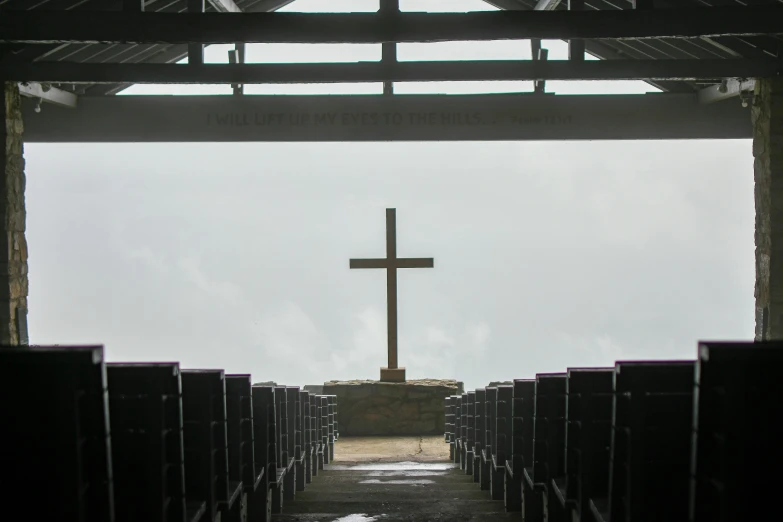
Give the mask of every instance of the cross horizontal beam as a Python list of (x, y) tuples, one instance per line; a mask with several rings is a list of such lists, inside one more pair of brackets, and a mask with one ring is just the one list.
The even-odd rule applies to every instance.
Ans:
[(576, 62), (572, 61), (525, 61), (521, 60), (383, 63), (379, 62), (288, 64), (202, 64), (197, 65), (133, 63), (86, 63), (42, 62), (11, 64), (0, 64), (0, 76), (11, 80), (62, 83), (117, 83), (238, 84), (333, 83), (402, 82), (524, 80), (681, 80), (712, 79), (736, 77), (758, 78), (778, 76), (781, 71), (781, 63), (775, 60), (759, 61), (736, 59), (711, 60), (600, 60)]
[(713, 36), (783, 34), (783, 7), (746, 7), (726, 8), (714, 7), (677, 10), (676, 15), (668, 10), (532, 11), (510, 11), (455, 13), (292, 13), (237, 13), (230, 16), (220, 13), (107, 12), (34, 10), (26, 11), (4, 11), (0, 21), (0, 43), (163, 43), (174, 44), (197, 43), (207, 44), (230, 43), (366, 43), (529, 39), (606, 39), (691, 38)]
[(525, 94), (490, 95), (298, 96), (141, 96), (80, 97), (78, 111), (53, 106), (35, 114), (33, 102), (23, 102), (26, 142), (295, 142), (579, 140), (696, 139), (748, 139), (752, 134), (750, 111), (737, 103), (699, 104), (695, 94), (609, 95), (562, 96)]
[(398, 258), (392, 259), (378, 258), (376, 259), (350, 259), (350, 269), (363, 269), (412, 268), (434, 268), (434, 258)]

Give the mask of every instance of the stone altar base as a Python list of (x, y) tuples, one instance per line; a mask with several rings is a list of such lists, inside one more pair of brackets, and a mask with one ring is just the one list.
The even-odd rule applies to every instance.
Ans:
[(447, 396), (463, 393), (463, 383), (453, 380), (423, 379), (404, 382), (385, 382), (366, 380), (342, 381), (330, 381), (323, 384), (323, 395), (336, 395), (339, 415), (339, 431), (341, 436), (357, 436), (378, 435), (383, 436), (406, 435), (442, 435), (445, 430), (445, 420), (444, 401)]

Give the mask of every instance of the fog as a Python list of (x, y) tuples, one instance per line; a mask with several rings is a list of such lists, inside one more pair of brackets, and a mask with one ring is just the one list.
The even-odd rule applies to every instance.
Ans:
[[(385, 256), (385, 207), (397, 208), (398, 256), (435, 258), (435, 268), (403, 270), (399, 273), (399, 361), (410, 377), (457, 378), (469, 387), (578, 366), (610, 365), (619, 358), (694, 358), (698, 339), (752, 339), (754, 315), (753, 174), (750, 140), (726, 141), (387, 143), (97, 144), (26, 145), (31, 342), (41, 344), (104, 343), (110, 361), (179, 361), (188, 368), (221, 368), (287, 384), (313, 384), (333, 379), (376, 378), (386, 362), (386, 278), (383, 270), (348, 270), (348, 258)], [(249, 46), (249, 61), (359, 60), (380, 58), (380, 46)], [(519, 42), (465, 43), (400, 47), (401, 59), (529, 57), (529, 47)], [(560, 93), (641, 92), (656, 90), (643, 82), (548, 82), (548, 90)], [(523, 82), (483, 85), (438, 84), (395, 86), (396, 92), (486, 92), (532, 90)], [(248, 86), (247, 93), (375, 93), (381, 85), (354, 86)], [(230, 93), (230, 86), (135, 86), (126, 93)], [(406, 10), (442, 9), (446, 2), (409, 0), (401, 5)], [(333, 10), (377, 9), (362, 0), (329, 3)], [(489, 9), (482, 1), (448, 1), (455, 10)], [(284, 10), (317, 10), (321, 2), (298, 0)], [(207, 48), (209, 61), (226, 61), (225, 45)], [(555, 60), (567, 53), (563, 42), (545, 42)]]

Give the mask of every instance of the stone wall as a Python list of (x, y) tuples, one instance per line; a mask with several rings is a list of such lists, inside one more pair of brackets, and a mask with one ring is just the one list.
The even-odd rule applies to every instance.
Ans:
[(18, 344), (25, 340), (20, 338), (18, 313), (24, 314), (22, 322), (26, 325), (27, 298), (28, 294), (27, 249), (25, 234), (26, 213), (25, 208), (25, 179), (22, 136), (23, 132), (23, 124), (21, 114), (21, 97), (15, 82), (0, 83), (3, 97), (0, 107), (0, 141), (4, 146), (0, 148), (0, 165), (3, 175), (0, 179), (0, 224), (5, 241), (0, 241), (0, 300), (0, 344)]
[(754, 129), (753, 143), (756, 217), (755, 233), (756, 283), (755, 287), (756, 313), (755, 340), (783, 339), (783, 79), (763, 79), (757, 81), (752, 114)]
[(463, 384), (454, 380), (410, 380), (404, 383), (391, 383), (375, 381), (332, 381), (324, 383), (323, 394), (337, 395), (337, 406), (340, 436), (377, 435), (435, 435), (444, 433), (445, 427), (444, 399), (448, 396), (463, 393)]

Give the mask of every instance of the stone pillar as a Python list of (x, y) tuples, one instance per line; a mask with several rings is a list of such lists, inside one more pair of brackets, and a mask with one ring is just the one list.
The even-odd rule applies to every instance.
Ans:
[(27, 247), (25, 235), (26, 212), (25, 207), (25, 181), (22, 134), (23, 128), (21, 113), (21, 97), (15, 82), (0, 83), (3, 92), (0, 113), (0, 141), (5, 146), (0, 149), (0, 167), (4, 174), (0, 181), (0, 226), (5, 240), (0, 242), (0, 333), (0, 345), (27, 344), (26, 318), (28, 287), (27, 260)]
[(783, 79), (764, 79), (757, 81), (752, 113), (754, 131), (753, 142), (756, 216), (755, 233), (756, 280), (755, 289), (755, 340), (783, 339)]

